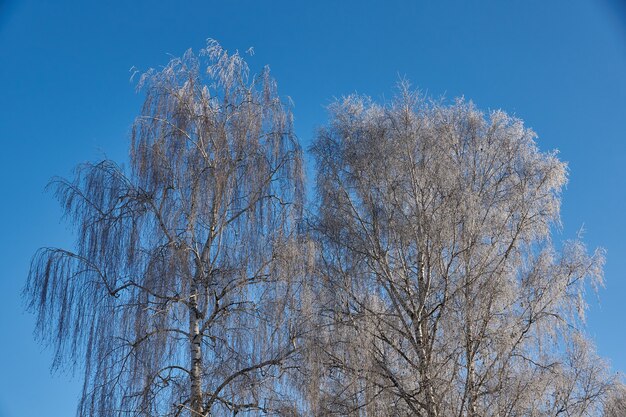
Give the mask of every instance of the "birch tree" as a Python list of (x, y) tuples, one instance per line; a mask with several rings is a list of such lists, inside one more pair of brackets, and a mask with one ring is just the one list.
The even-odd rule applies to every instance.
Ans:
[(318, 218), (314, 230), (322, 248), (319, 256), (320, 292), (320, 322), (327, 331), (319, 339), (315, 363), (322, 366), (317, 382), (321, 390), (315, 406), (318, 415), (459, 417), (498, 416), (593, 416), (601, 412), (601, 404), (612, 381), (607, 368), (584, 333), (584, 289), (602, 284), (603, 251), (588, 252), (580, 239), (555, 243), (553, 233), (559, 224), (560, 193), (566, 182), (566, 166), (555, 153), (539, 151), (533, 131), (502, 111), (482, 112), (461, 99), (449, 105), (427, 100), (403, 85), (392, 103), (380, 106), (366, 97), (351, 96), (330, 105), (330, 122), (320, 130), (312, 149), (317, 165)]
[(109, 160), (79, 166), (73, 179), (56, 179), (50, 184), (78, 234), (75, 249), (41, 248), (33, 258), (25, 293), (31, 310), (37, 314), (37, 335), (55, 349), (54, 367), (69, 366), (85, 370), (78, 416), (209, 416), (280, 413), (287, 393), (281, 374), (295, 354), (297, 281), (302, 258), (296, 228), (302, 208), (302, 153), (293, 132), (291, 112), (280, 99), (268, 69), (253, 77), (240, 54), (229, 54), (211, 40), (198, 56), (189, 51), (181, 58), (172, 59), (163, 69), (145, 72), (138, 85), (146, 94), (144, 106), (133, 127), (129, 170)]

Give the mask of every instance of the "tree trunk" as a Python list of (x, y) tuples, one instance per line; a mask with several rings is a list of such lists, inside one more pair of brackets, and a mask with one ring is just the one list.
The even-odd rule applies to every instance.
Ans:
[(418, 356), (420, 363), (420, 372), (426, 400), (427, 417), (438, 417), (437, 403), (431, 376), (430, 352), (427, 351), (429, 344), (429, 336), (427, 324), (427, 317), (424, 316), (425, 305), (429, 289), (426, 282), (424, 259), (424, 252), (420, 251), (418, 255), (418, 286), (419, 308), (416, 318), (417, 322), (415, 326), (418, 346)]
[(191, 395), (190, 401), (191, 417), (197, 417), (204, 416), (203, 404), (202, 381), (202, 338), (200, 332), (200, 317), (197, 300), (198, 296), (198, 291), (195, 279), (192, 285), (189, 307), (190, 309), (189, 317), (190, 337), (190, 347), (191, 367), (190, 371)]

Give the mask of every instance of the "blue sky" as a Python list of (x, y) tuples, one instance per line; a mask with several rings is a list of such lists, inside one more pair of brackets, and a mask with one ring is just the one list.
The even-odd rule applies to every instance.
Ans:
[(391, 97), (398, 77), (407, 77), (415, 86), (432, 95), (451, 98), (463, 95), (485, 110), (501, 108), (520, 117), (539, 134), (539, 146), (545, 150), (557, 148), (570, 168), (570, 181), (563, 195), (563, 228), (555, 240), (571, 239), (583, 225), (588, 246), (607, 248), (606, 287), (597, 298), (591, 293), (588, 331), (595, 339), (600, 353), (612, 360), (614, 370), (626, 371), (626, 125), (626, 9), (620, 0), (501, 0), (282, 1), (240, 0), (171, 2), (14, 1), (0, 0), (0, 179), (2, 187), (0, 210), (0, 370), (0, 417), (67, 416), (74, 413), (81, 378), (65, 373), (50, 375), (51, 353), (32, 339), (33, 318), (24, 312), (20, 296), (32, 253), (40, 246), (71, 246), (74, 241), (55, 200), (42, 189), (53, 175), (68, 176), (76, 163), (108, 157), (121, 161), (126, 160), (129, 128), (142, 103), (130, 79), (130, 67), (145, 69), (165, 64), (169, 54), (180, 55), (188, 48), (199, 49), (210, 36), (230, 50), (254, 47), (256, 54), (249, 61), (254, 71), (268, 63), (279, 83), (280, 94), (293, 98), (297, 132), (305, 147), (326, 117), (325, 107), (333, 98), (359, 91), (380, 100)]

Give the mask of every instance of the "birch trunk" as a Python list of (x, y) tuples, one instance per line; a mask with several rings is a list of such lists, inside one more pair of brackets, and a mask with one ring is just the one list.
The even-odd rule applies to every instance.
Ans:
[(204, 417), (203, 402), (202, 379), (202, 335), (200, 331), (200, 313), (198, 307), (198, 290), (195, 278), (192, 287), (189, 302), (190, 354), (191, 361), (190, 374), (190, 388), (191, 392), (190, 403), (191, 417)]

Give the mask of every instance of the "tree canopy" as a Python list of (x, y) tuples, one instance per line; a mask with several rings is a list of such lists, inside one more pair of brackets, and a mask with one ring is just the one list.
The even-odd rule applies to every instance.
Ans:
[(566, 165), (553, 153), (540, 152), (534, 140), (536, 135), (519, 120), (498, 110), (486, 115), (461, 99), (449, 106), (422, 98), (403, 84), (397, 98), (388, 105), (378, 105), (366, 97), (350, 96), (331, 105), (329, 125), (320, 131), (312, 150), (317, 162), (318, 216), (316, 235), (321, 244), (319, 275), (330, 291), (323, 292), (322, 305), (332, 306), (326, 320), (327, 341), (322, 356), (330, 364), (328, 373), (319, 379), (328, 403), (322, 406), (345, 415), (392, 416), (396, 415), (443, 416), (512, 416), (597, 415), (600, 397), (612, 386), (607, 367), (595, 354), (582, 328), (586, 306), (583, 296), (586, 286), (602, 284), (603, 251), (588, 254), (581, 240), (568, 241), (558, 249), (550, 237), (559, 220), (560, 192), (566, 181)]
[(108, 160), (79, 166), (73, 180), (57, 179), (50, 183), (78, 233), (76, 250), (42, 248), (34, 258), (26, 290), (31, 309), (37, 312), (38, 334), (54, 346), (56, 367), (66, 360), (85, 367), (84, 386), (78, 414), (84, 416), (141, 415), (222, 415), (239, 411), (274, 409), (280, 405), (271, 403), (281, 365), (293, 355), (295, 282), (298, 277), (295, 252), (298, 242), (296, 227), (302, 211), (302, 154), (293, 132), (291, 114), (279, 97), (268, 70), (253, 78), (240, 54), (230, 55), (213, 41), (197, 57), (189, 50), (181, 59), (173, 59), (161, 71), (147, 71), (138, 84), (146, 94), (144, 106), (133, 127), (129, 171)]
[(602, 285), (603, 250), (588, 251), (581, 239), (556, 241), (562, 192), (568, 169), (555, 152), (540, 151), (535, 134), (518, 119), (500, 111), (485, 113), (461, 98), (449, 104), (420, 95), (403, 82), (393, 102), (381, 104), (358, 94), (337, 100), (329, 107), (329, 122), (319, 130), (309, 152), (316, 167), (313, 204), (305, 205), (303, 153), (294, 131), (290, 107), (281, 99), (268, 69), (252, 76), (243, 58), (211, 41), (197, 56), (191, 50), (159, 70), (148, 70), (138, 81), (146, 100), (132, 128), (129, 169), (109, 160), (79, 165), (72, 179), (56, 178), (50, 185), (78, 236), (74, 249), (41, 248), (33, 258), (24, 296), (37, 318), (37, 336), (55, 349), (53, 368), (68, 367), (85, 371), (77, 414), (82, 417), (127, 416), (233, 416), (237, 415), (482, 417), (615, 416), (623, 409), (624, 390), (585, 332), (585, 290)]

